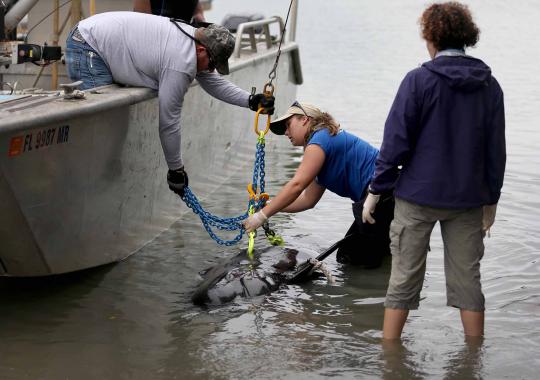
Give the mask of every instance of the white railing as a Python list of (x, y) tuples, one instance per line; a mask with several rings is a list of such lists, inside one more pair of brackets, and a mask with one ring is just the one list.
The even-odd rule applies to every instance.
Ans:
[[(237, 29), (235, 47), (233, 54), (233, 56), (237, 58), (241, 57), (242, 51), (248, 50), (252, 53), (257, 53), (257, 44), (264, 42), (267, 49), (271, 48), (274, 42), (279, 43), (283, 29), (284, 23), (281, 17), (277, 16), (272, 17), (260, 20), (252, 21), (240, 24)], [(279, 35), (273, 40), (270, 30), (270, 25), (276, 23), (279, 25)]]

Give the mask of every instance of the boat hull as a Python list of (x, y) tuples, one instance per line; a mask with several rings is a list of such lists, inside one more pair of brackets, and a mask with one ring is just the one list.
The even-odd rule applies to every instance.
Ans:
[[(168, 188), (165, 179), (167, 169), (158, 135), (158, 110), (155, 92), (139, 88), (122, 88), (114, 85), (104, 87), (95, 93), (88, 93), (86, 100), (67, 100), (56, 98), (40, 105), (0, 111), (0, 275), (15, 276), (40, 276), (70, 272), (122, 260), (135, 252), (168, 228), (188, 210)], [(219, 187), (230, 175), (252, 163), (256, 138), (252, 128), (254, 113), (247, 109), (226, 104), (209, 96), (197, 85), (193, 85), (185, 99), (182, 118), (182, 140), (183, 158), (190, 177), (190, 186), (203, 198)], [(275, 52), (232, 62), (230, 80), (243, 88), (262, 87), (275, 59)], [(297, 81), (295, 72), (299, 66), (294, 57), (298, 55), (296, 44), (290, 44), (280, 60), (276, 85), (277, 109), (284, 109), (295, 99)]]

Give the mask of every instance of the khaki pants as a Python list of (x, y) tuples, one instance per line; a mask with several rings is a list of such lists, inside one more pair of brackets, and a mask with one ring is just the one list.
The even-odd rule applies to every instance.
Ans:
[(396, 197), (395, 202), (395, 215), (390, 228), (390, 232), (392, 260), (392, 269), (384, 307), (399, 309), (418, 309), (420, 294), (424, 279), (427, 254), (431, 232), (436, 222), (440, 221), (442, 237), (444, 244), (444, 265), (446, 281), (447, 299), (447, 305), (471, 311), (483, 311), (485, 303), (480, 281), (480, 261), (484, 252), (482, 221), (482, 207), (469, 209), (441, 209), (418, 205)]

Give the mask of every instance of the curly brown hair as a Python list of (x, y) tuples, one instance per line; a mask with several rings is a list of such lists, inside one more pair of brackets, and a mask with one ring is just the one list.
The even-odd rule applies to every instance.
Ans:
[(422, 37), (433, 44), (436, 49), (440, 51), (448, 48), (462, 49), (466, 47), (472, 47), (478, 42), (480, 31), (473, 21), (471, 13), (466, 5), (456, 2), (446, 2), (433, 4), (426, 8), (419, 21), (421, 28)]

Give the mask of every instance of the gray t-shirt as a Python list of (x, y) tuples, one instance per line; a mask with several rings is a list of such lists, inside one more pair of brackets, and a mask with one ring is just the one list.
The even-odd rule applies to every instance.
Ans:
[[(109, 67), (115, 82), (132, 86), (147, 87), (158, 91), (159, 103), (159, 133), (166, 160), (170, 170), (182, 167), (180, 131), (180, 117), (184, 97), (192, 81), (196, 78), (203, 89), (214, 97), (231, 104), (248, 107), (249, 93), (241, 89), (223, 78), (215, 72), (211, 73), (205, 71), (197, 74), (196, 54), (194, 41), (182, 33), (168, 18), (135, 12), (108, 12), (95, 15), (80, 22), (78, 28), (86, 42), (96, 51)], [(187, 33), (193, 36), (196, 29), (188, 25), (180, 24)]]

